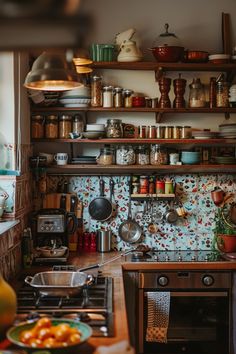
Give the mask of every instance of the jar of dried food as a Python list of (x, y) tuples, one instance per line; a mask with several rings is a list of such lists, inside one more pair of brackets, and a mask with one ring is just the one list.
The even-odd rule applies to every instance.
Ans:
[(70, 138), (70, 134), (72, 131), (72, 117), (69, 115), (61, 115), (59, 119), (59, 138), (65, 139)]
[(115, 87), (113, 91), (113, 96), (114, 106), (115, 108), (119, 108), (123, 106), (123, 98), (122, 91), (123, 91), (121, 87)]
[(225, 81), (224, 76), (222, 76), (216, 84), (216, 107), (228, 107), (229, 105), (229, 87), (228, 82)]
[(107, 138), (122, 138), (123, 136), (123, 132), (122, 121), (119, 119), (108, 119), (107, 122), (106, 130), (106, 134)]
[(165, 148), (158, 144), (154, 144), (152, 145), (151, 146), (150, 157), (150, 161), (151, 165), (164, 165), (168, 164), (168, 156), (167, 151)]
[(189, 95), (189, 107), (194, 108), (205, 107), (206, 103), (205, 93), (204, 86), (201, 82), (200, 78), (194, 78), (192, 82), (189, 86), (190, 90)]
[(55, 115), (50, 115), (46, 117), (45, 126), (45, 137), (48, 138), (58, 138), (58, 117)]
[(31, 130), (31, 134), (32, 138), (36, 139), (40, 138), (44, 138), (44, 117), (40, 115), (36, 115), (32, 116)]
[(126, 90), (123, 90), (124, 100), (124, 107), (129, 108), (133, 107), (132, 106), (132, 97), (133, 91), (128, 89), (124, 89)]
[(85, 127), (84, 119), (82, 115), (75, 115), (73, 118), (72, 128), (72, 132), (78, 134), (79, 134), (83, 132), (84, 132), (84, 125)]
[(100, 153), (97, 159), (97, 164), (102, 165), (111, 165), (115, 164), (115, 153), (113, 148), (107, 147), (105, 147), (100, 149)]
[(184, 139), (190, 139), (192, 136), (192, 130), (191, 126), (183, 126), (181, 129), (181, 138)]
[(91, 106), (94, 107), (101, 107), (102, 105), (102, 77), (96, 75), (92, 77), (91, 82)]
[(139, 165), (148, 165), (150, 162), (150, 156), (149, 147), (145, 145), (142, 145), (138, 147), (136, 157), (136, 163)]
[(116, 164), (119, 165), (131, 165), (135, 164), (135, 153), (134, 148), (130, 145), (122, 145), (118, 147), (116, 151)]
[(103, 107), (108, 108), (113, 107), (113, 87), (111, 86), (104, 86), (103, 89)]

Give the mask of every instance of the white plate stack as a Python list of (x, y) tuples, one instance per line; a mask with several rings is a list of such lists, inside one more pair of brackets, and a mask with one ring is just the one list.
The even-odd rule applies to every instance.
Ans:
[(60, 104), (61, 104), (66, 107), (80, 107), (84, 108), (89, 106), (91, 101), (91, 97), (90, 88), (87, 86), (83, 86), (78, 88), (63, 92), (59, 100)]

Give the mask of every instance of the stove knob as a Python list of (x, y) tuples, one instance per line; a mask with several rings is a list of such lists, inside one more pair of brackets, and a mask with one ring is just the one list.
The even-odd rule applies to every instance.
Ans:
[(213, 285), (214, 281), (214, 278), (210, 275), (205, 275), (204, 277), (203, 275), (202, 282), (205, 286), (209, 286)]
[(178, 261), (181, 262), (182, 260), (182, 256), (180, 254), (178, 257)]
[(157, 280), (158, 285), (165, 287), (164, 286), (168, 285), (169, 281), (169, 280), (167, 276), (160, 276)]

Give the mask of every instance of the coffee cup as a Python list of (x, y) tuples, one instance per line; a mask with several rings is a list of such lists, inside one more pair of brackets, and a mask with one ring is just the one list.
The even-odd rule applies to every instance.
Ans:
[(176, 165), (179, 161), (179, 153), (170, 153), (169, 155), (170, 165)]
[(59, 165), (66, 165), (68, 160), (68, 154), (66, 153), (56, 153), (58, 154), (54, 155), (54, 158), (58, 166)]

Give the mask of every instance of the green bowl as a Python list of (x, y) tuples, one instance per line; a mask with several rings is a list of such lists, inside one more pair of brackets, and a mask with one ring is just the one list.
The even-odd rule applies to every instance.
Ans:
[(39, 348), (34, 348), (21, 342), (19, 339), (20, 333), (25, 330), (30, 330), (35, 326), (35, 322), (27, 323), (23, 323), (19, 325), (10, 328), (7, 333), (7, 337), (9, 341), (20, 347), (25, 350), (29, 353), (39, 354), (44, 351), (48, 353), (59, 354), (66, 354), (75, 352), (78, 353), (78, 348), (81, 344), (85, 342), (91, 337), (92, 333), (92, 328), (86, 324), (82, 322), (78, 322), (73, 320), (61, 318), (59, 319), (51, 319), (52, 325), (55, 326), (64, 323), (68, 324), (70, 327), (78, 329), (81, 333), (81, 341), (78, 343), (64, 347), (46, 348), (47, 347)]

